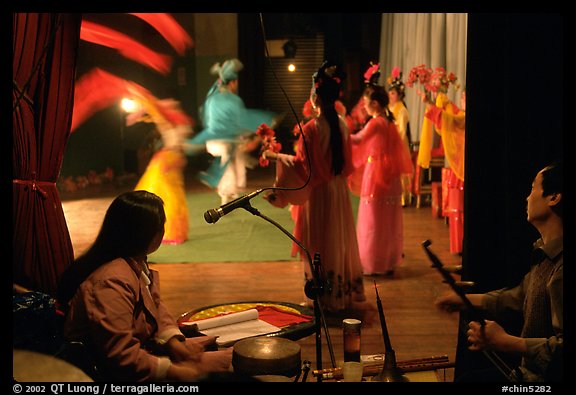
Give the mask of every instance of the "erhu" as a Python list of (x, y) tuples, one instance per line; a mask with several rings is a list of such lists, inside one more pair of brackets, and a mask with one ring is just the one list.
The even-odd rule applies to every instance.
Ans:
[[(446, 270), (437, 256), (430, 251), (429, 247), (431, 244), (431, 240), (424, 240), (422, 245), (433, 265), (431, 265), (440, 272), (445, 281), (462, 300), (466, 307), (466, 311), (471, 315), (472, 320), (477, 321), (483, 326), (485, 325), (485, 319), (478, 309), (473, 305), (462, 289), (457, 285), (450, 272)], [(509, 367), (495, 352), (483, 349), (482, 352), (499, 371), (504, 377), (510, 381), (515, 382), (519, 381), (516, 376), (514, 370)]]
[(398, 366), (395, 355), (395, 351), (393, 350), (388, 332), (381, 300), (378, 293), (376, 282), (374, 280), (374, 285), (376, 292), (377, 304), (384, 342), (385, 347), (384, 362), (382, 370), (379, 374), (372, 378), (372, 381), (395, 382), (406, 382), (410, 380), (407, 377), (403, 375)]

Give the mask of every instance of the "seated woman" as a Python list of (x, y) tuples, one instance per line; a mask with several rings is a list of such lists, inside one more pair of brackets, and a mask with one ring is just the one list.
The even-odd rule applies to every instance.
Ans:
[(185, 338), (160, 297), (158, 273), (147, 266), (147, 255), (159, 249), (164, 233), (165, 215), (162, 198), (150, 192), (139, 190), (122, 193), (112, 202), (105, 215), (101, 229), (93, 245), (64, 272), (60, 281), (58, 300), (66, 310), (64, 333), (66, 341), (81, 341), (93, 356), (101, 379), (119, 381), (203, 381), (210, 373), (231, 371), (232, 349), (217, 351), (205, 351), (205, 347), (216, 339), (208, 337)]

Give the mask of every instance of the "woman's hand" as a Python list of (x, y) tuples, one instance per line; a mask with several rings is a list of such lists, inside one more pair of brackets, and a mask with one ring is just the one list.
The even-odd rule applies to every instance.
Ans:
[(232, 367), (233, 347), (229, 347), (221, 350), (210, 352), (206, 352), (202, 354), (201, 362), (203, 369), (209, 372), (226, 372), (231, 371)]
[(178, 381), (189, 382), (198, 381), (204, 378), (209, 372), (205, 369), (200, 361), (192, 361), (188, 360), (188, 361), (173, 362), (168, 370), (166, 378), (169, 381)]
[(169, 369), (168, 370), (166, 379), (170, 381), (199, 381), (206, 377), (209, 373), (226, 372), (230, 372), (232, 368), (233, 347), (218, 351), (201, 353), (201, 356), (200, 360), (193, 360), (173, 361)]
[(188, 360), (199, 361), (201, 360), (202, 353), (204, 352), (204, 346), (200, 343), (192, 342), (181, 339), (174, 335), (167, 343), (167, 347), (171, 360), (176, 361), (184, 361)]
[(276, 160), (278, 155), (277, 153), (269, 149), (262, 152), (262, 157), (265, 159), (272, 160)]
[(430, 100), (426, 93), (419, 90), (417, 90), (417, 95), (420, 96), (421, 100), (426, 106), (427, 109), (431, 107), (433, 104)]

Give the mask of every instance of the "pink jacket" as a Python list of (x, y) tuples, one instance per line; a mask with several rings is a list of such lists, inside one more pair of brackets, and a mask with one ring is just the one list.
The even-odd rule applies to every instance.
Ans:
[(163, 344), (175, 335), (182, 335), (175, 320), (166, 308), (159, 295), (159, 277), (156, 271), (150, 270), (150, 285), (147, 277), (136, 263), (119, 258), (105, 264), (92, 273), (81, 285), (70, 303), (65, 325), (65, 336), (68, 341), (82, 341), (93, 356), (100, 371), (106, 379), (133, 381), (141, 381), (163, 379), (170, 365), (169, 359), (152, 354), (151, 347)]

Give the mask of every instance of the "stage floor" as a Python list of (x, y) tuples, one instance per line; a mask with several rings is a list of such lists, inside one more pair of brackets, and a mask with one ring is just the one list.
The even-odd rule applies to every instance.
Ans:
[[(462, 258), (449, 252), (449, 228), (443, 219), (433, 217), (429, 205), (420, 208), (408, 207), (403, 209), (405, 226), (404, 243), (405, 260), (392, 277), (364, 277), (367, 301), (356, 306), (354, 310), (341, 315), (327, 317), (332, 352), (336, 361), (343, 359), (343, 350), (341, 325), (342, 319), (352, 317), (362, 319), (362, 354), (377, 354), (385, 351), (376, 304), (374, 286), (376, 282), (385, 313), (390, 339), (398, 361), (446, 355), (454, 362), (457, 338), (458, 316), (438, 311), (433, 303), (436, 296), (450, 288), (444, 284), (440, 275), (431, 265), (421, 246), (421, 242), (426, 239), (432, 240), (431, 248), (446, 265), (459, 265)], [(282, 302), (299, 304), (308, 301), (304, 293), (303, 266), (299, 261), (270, 261), (266, 262), (209, 262), (152, 264), (160, 273), (162, 296), (175, 317), (188, 311), (210, 305), (258, 300)], [(89, 196), (85, 194), (76, 200), (69, 194), (63, 200), (63, 206), (75, 253), (83, 251), (93, 240), (100, 226), (104, 213), (114, 196), (124, 190), (119, 189)], [(313, 370), (317, 368), (316, 336), (312, 335), (298, 341), (302, 348), (302, 359), (311, 361)], [(249, 179), (248, 192), (271, 184), (271, 174), (267, 170)], [(321, 339), (322, 349), (322, 368), (331, 368), (331, 355), (327, 337), (323, 331)], [(192, 181), (188, 183), (190, 192), (211, 191), (204, 186)], [(439, 372), (439, 376), (446, 381), (452, 381), (453, 369)], [(253, 221), (264, 221), (254, 217)]]

